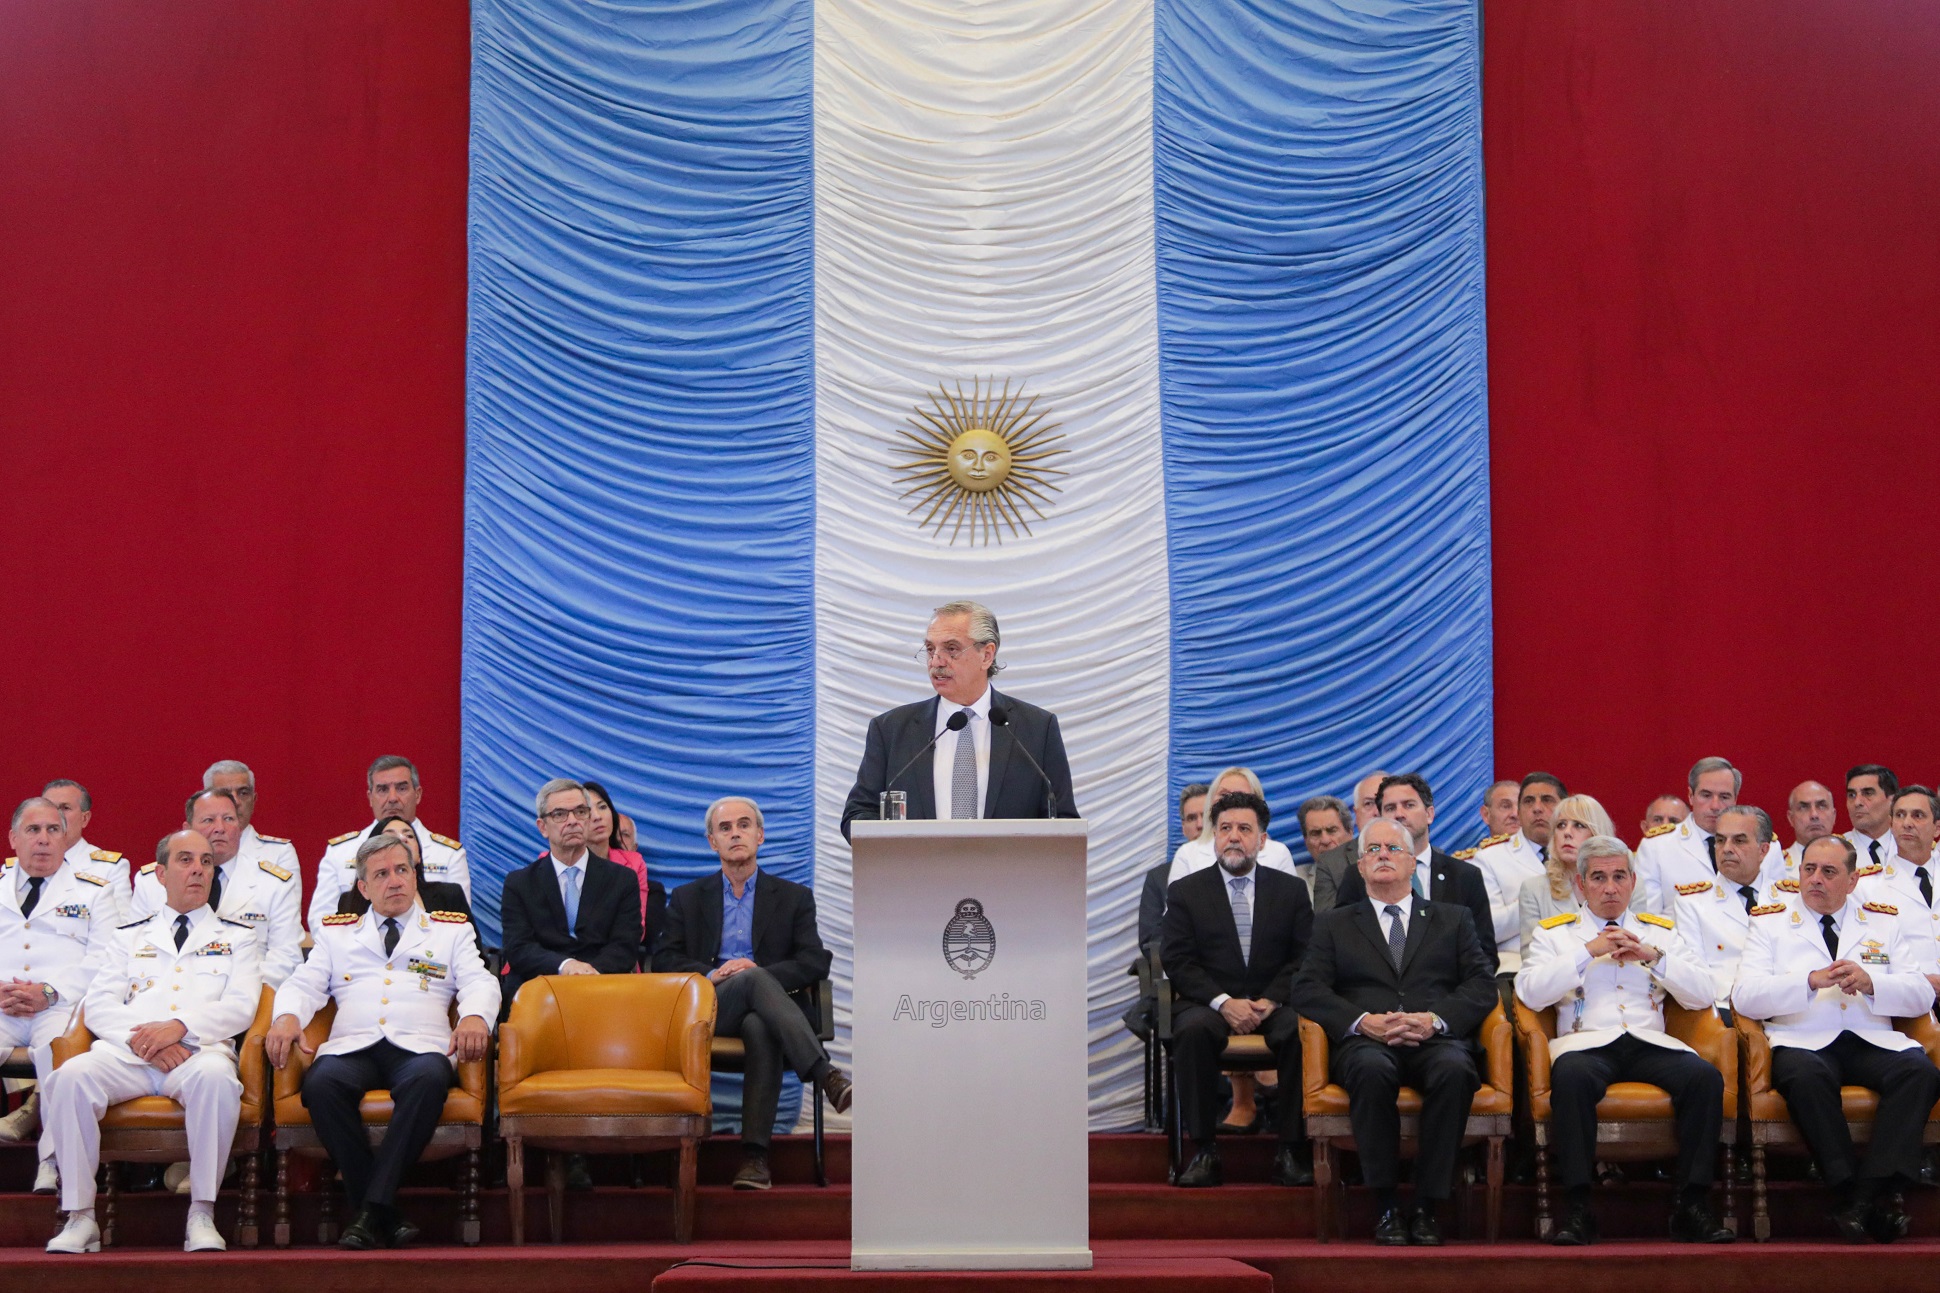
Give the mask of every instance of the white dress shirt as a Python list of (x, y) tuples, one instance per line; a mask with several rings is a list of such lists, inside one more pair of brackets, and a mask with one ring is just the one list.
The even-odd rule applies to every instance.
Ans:
[[(991, 727), (988, 716), (992, 698), (991, 690), (987, 684), (978, 699), (968, 706), (959, 706), (939, 697), (934, 732), (941, 734), (933, 751), (933, 786), (937, 820), (949, 819), (952, 814), (952, 780), (958, 743), (966, 738), (972, 740), (976, 764), (976, 802), (974, 816), (982, 819), (987, 801), (991, 737)], [(964, 708), (970, 709), (972, 716), (967, 726), (960, 732), (949, 732), (946, 725), (952, 715)]]

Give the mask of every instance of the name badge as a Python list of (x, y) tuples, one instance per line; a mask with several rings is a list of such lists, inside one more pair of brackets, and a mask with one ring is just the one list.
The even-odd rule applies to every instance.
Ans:
[(159, 949), (151, 944), (143, 946), (132, 953), (132, 958), (155, 958), (160, 956)]

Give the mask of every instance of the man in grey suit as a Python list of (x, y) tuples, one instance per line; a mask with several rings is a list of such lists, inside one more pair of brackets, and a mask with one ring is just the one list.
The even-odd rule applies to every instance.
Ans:
[(1358, 833), (1369, 822), (1381, 816), (1378, 795), (1380, 784), (1389, 774), (1383, 770), (1375, 770), (1355, 784), (1352, 800), (1354, 837), (1348, 839), (1344, 846), (1315, 856), (1313, 904), (1316, 914), (1332, 909), (1336, 904), (1341, 884), (1347, 875), (1354, 872), (1358, 864)]

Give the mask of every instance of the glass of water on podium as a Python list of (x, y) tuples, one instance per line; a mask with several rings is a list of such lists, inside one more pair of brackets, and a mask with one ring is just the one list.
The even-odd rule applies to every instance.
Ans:
[(879, 814), (882, 821), (906, 821), (908, 816), (907, 791), (889, 790), (879, 794)]

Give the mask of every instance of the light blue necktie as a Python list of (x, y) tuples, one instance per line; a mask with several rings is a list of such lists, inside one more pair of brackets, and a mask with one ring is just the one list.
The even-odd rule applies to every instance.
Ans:
[(581, 868), (576, 865), (565, 869), (564, 901), (566, 912), (566, 923), (568, 934), (573, 933), (576, 929), (580, 895)]
[(1428, 894), (1424, 892), (1419, 864), (1411, 871), (1411, 889), (1414, 895), (1424, 901), (1428, 900)]
[[(968, 723), (958, 734), (952, 769), (951, 790), (952, 801), (950, 815), (954, 819), (974, 819), (979, 816), (976, 801), (977, 771), (975, 749), (970, 727)], [(962, 712), (969, 718), (974, 718), (974, 712), (966, 707)]]
[(1250, 943), (1252, 927), (1246, 877), (1233, 877), (1230, 881), (1232, 896), (1232, 911), (1241, 947), (1243, 961), (1250, 963)]

